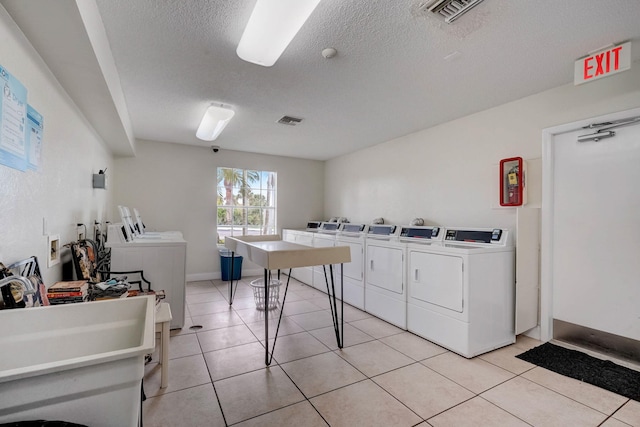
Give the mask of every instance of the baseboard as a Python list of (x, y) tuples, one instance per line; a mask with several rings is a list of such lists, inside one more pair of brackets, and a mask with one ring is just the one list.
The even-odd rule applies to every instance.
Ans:
[(522, 335), (538, 340), (541, 340), (541, 330), (539, 325), (535, 327), (522, 333)]
[(221, 274), (220, 272), (214, 273), (215, 272), (211, 272), (207, 273), (203, 273), (187, 274), (186, 277), (186, 281), (189, 282), (201, 281), (212, 280), (220, 279), (221, 278)]
[(256, 268), (258, 269), (243, 269), (242, 271), (242, 275), (243, 277), (262, 276), (264, 275), (264, 269)]
[[(214, 280), (221, 280), (221, 273), (219, 270), (218, 272), (196, 273), (186, 275), (186, 281), (189, 282), (201, 281)], [(242, 269), (242, 276), (250, 277), (253, 276), (259, 276), (264, 274), (264, 269)]]

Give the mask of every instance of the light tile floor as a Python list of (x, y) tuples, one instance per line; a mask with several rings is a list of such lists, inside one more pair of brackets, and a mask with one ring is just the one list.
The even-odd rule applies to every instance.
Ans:
[[(345, 304), (344, 349), (337, 347), (326, 295), (292, 279), (290, 285), (272, 366), (264, 367), (264, 312), (256, 310), (249, 278), (244, 278), (239, 283), (233, 306), (229, 307), (227, 283), (218, 280), (187, 283), (187, 315), (185, 328), (171, 332), (168, 388), (160, 389), (160, 367), (155, 361), (147, 365), (144, 384), (147, 399), (143, 405), (144, 425), (148, 427), (213, 426), (435, 426), (596, 426), (613, 427), (640, 426), (640, 403), (587, 384), (559, 375), (523, 361), (515, 356), (541, 343), (523, 335), (512, 345), (471, 359), (467, 359)], [(279, 311), (267, 312), (272, 337)]]

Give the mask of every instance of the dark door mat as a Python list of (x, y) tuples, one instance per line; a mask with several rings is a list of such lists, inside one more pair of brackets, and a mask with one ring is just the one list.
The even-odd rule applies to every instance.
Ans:
[(588, 355), (579, 351), (569, 349), (549, 343), (545, 343), (516, 356), (521, 359), (554, 372), (594, 385), (612, 392), (640, 402), (640, 372), (621, 366), (607, 360), (602, 360)]

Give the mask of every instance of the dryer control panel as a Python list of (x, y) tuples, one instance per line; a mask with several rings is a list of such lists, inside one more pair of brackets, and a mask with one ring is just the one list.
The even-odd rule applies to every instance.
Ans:
[(492, 244), (505, 245), (508, 234), (507, 230), (499, 229), (447, 229), (444, 239), (445, 241), (466, 243), (485, 244)]
[(423, 239), (436, 239), (440, 234), (440, 227), (431, 227), (417, 226), (415, 227), (402, 227), (400, 234), (400, 238)]

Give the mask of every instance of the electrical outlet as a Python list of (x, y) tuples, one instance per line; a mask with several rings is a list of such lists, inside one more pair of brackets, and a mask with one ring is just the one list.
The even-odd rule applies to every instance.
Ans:
[(48, 267), (52, 267), (60, 262), (60, 252), (61, 248), (60, 241), (60, 235), (48, 235), (48, 241), (47, 252), (48, 250), (47, 263)]
[(76, 226), (76, 234), (77, 240), (82, 240), (86, 238), (87, 228), (83, 223), (77, 223)]

